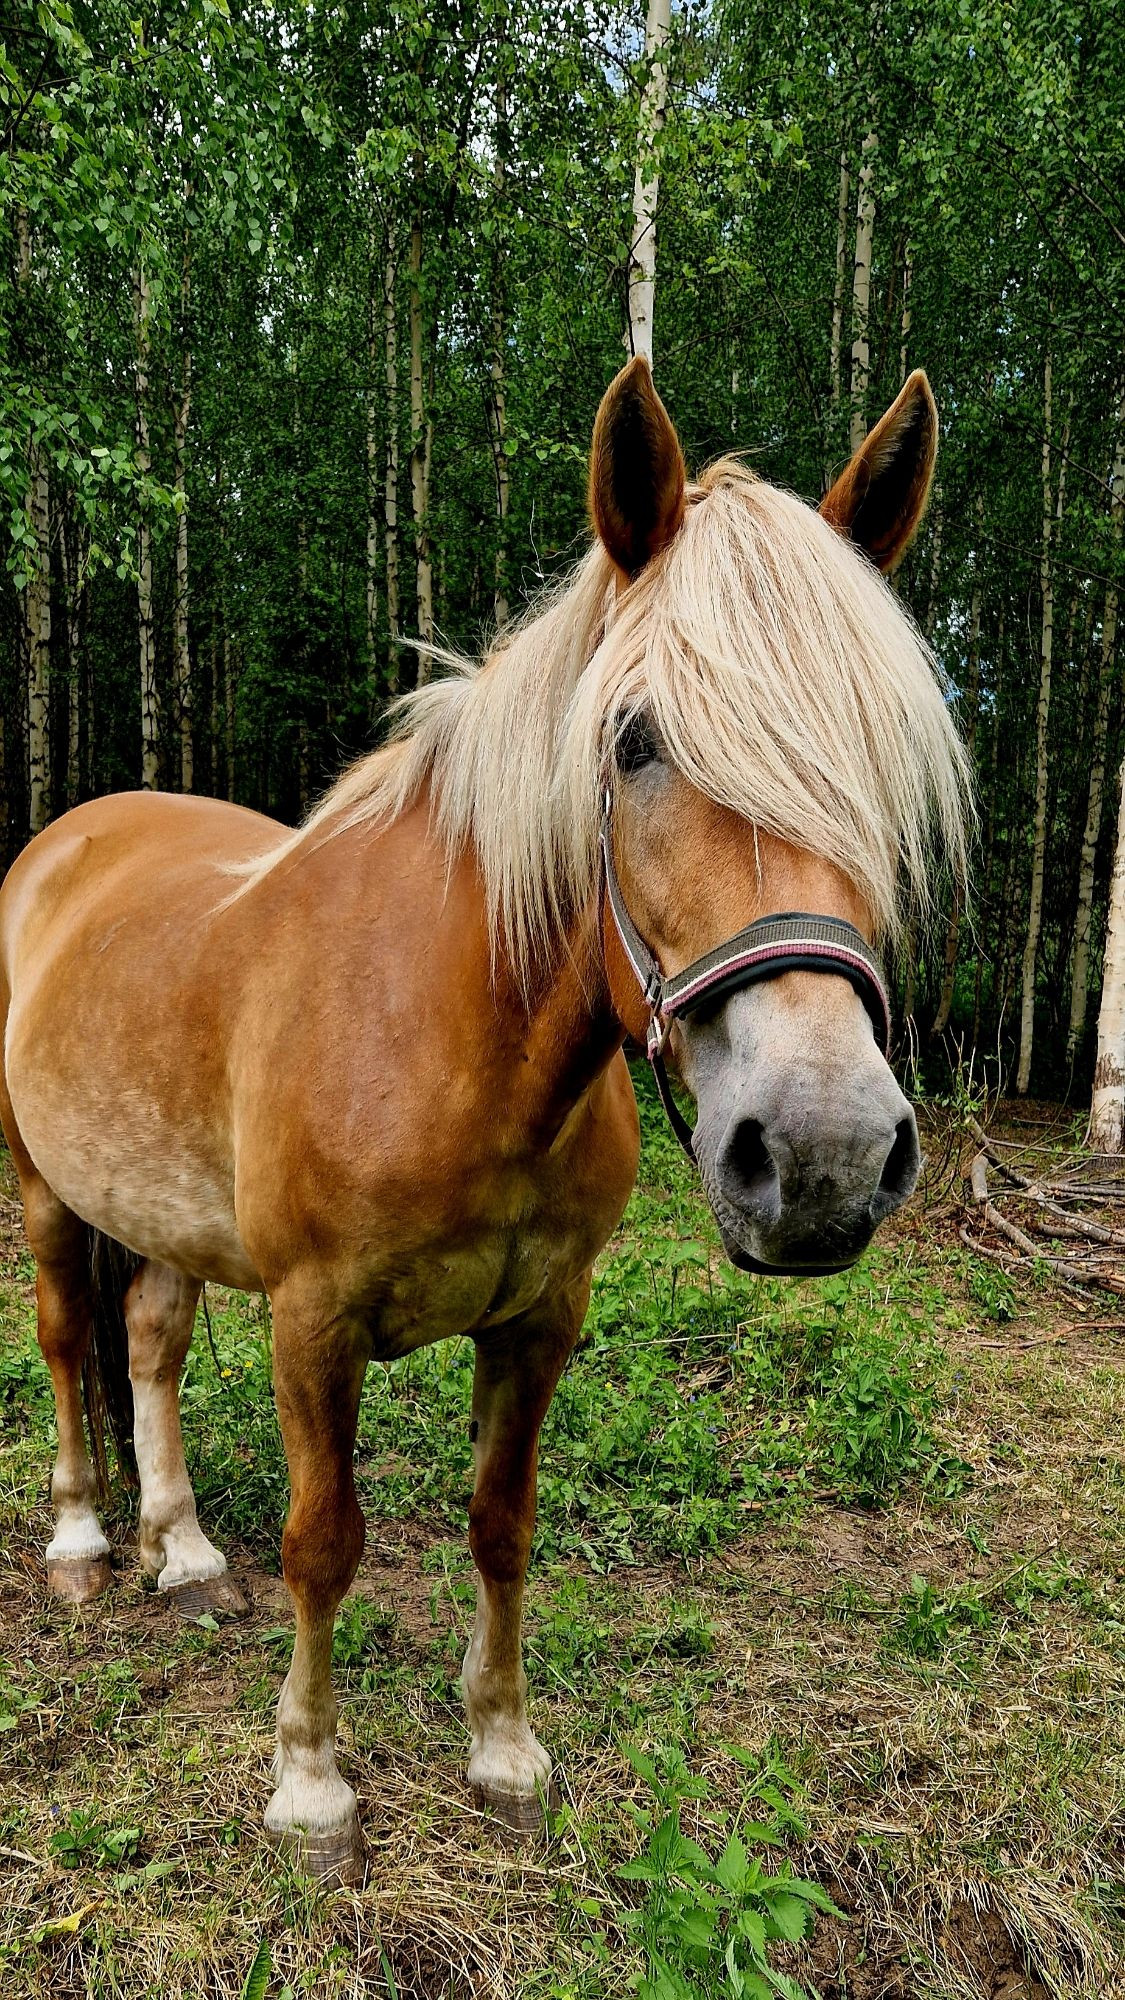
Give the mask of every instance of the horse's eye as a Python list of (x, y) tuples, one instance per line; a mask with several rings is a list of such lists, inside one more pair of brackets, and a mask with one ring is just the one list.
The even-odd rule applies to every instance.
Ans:
[(659, 760), (661, 753), (660, 743), (651, 723), (643, 714), (632, 715), (617, 735), (615, 743), (615, 761), (618, 769), (624, 776), (630, 776), (647, 764)]

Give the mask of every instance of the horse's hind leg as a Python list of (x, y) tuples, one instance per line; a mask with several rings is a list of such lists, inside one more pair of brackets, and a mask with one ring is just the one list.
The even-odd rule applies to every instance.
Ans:
[(226, 1559), (202, 1533), (185, 1461), (179, 1413), (179, 1377), (192, 1335), (200, 1282), (149, 1259), (140, 1266), (127, 1291), (124, 1306), (129, 1342), (129, 1368), (135, 1412), (135, 1446), (140, 1482), (139, 1545), (142, 1564), (163, 1591), (173, 1592), (180, 1610), (192, 1614), (216, 1610), (234, 1612), (245, 1610), (245, 1601), (226, 1575)]
[(478, 1803), (488, 1807), (517, 1832), (532, 1832), (543, 1822), (542, 1802), (551, 1778), (552, 1760), (531, 1731), (526, 1712), (527, 1681), (522, 1662), (521, 1631), (524, 1588), (535, 1518), (538, 1439), (540, 1426), (579, 1330), (589, 1296), (589, 1277), (569, 1288), (546, 1317), (508, 1324), (477, 1344), (471, 1430), (477, 1478), (469, 1511), (471, 1549), (479, 1576), (475, 1625), (462, 1671), (462, 1689), (472, 1736), (468, 1778)]
[(89, 1236), (84, 1224), (52, 1193), (20, 1149), (16, 1150), (28, 1239), (37, 1261), (38, 1340), (52, 1378), (57, 1413), (58, 1453), (50, 1484), (56, 1531), (46, 1551), (48, 1582), (54, 1593), (75, 1603), (96, 1597), (111, 1584), (110, 1546), (94, 1510), (96, 1483), (83, 1425), (82, 1371), (92, 1335), (93, 1299), (89, 1267)]

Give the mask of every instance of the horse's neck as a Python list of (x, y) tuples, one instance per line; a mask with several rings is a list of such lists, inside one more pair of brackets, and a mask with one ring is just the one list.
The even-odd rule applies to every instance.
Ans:
[(557, 962), (528, 1001), (517, 1001), (511, 975), (504, 966), (498, 969), (496, 1004), (502, 1012), (514, 1005), (527, 1007), (526, 1053), (538, 1076), (541, 1120), (544, 1126), (561, 1125), (579, 1100), (594, 1086), (623, 1042), (624, 1030), (613, 1005), (605, 969), (596, 904), (592, 904), (572, 926), (560, 950)]

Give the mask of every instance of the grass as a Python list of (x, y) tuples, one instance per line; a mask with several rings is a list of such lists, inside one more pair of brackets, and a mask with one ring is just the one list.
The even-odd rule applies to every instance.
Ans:
[(137, 1578), (124, 1502), (111, 1523), (124, 1560), (114, 1594), (79, 1615), (47, 1600), (40, 1577), (53, 1423), (48, 1381), (34, 1344), (30, 1262), (14, 1229), (0, 1284), (0, 1991), (12, 1998), (241, 1996), (256, 1964), (265, 1995), (399, 1995), (401, 2000), (615, 2000), (626, 1993), (714, 2000), (775, 1974), (832, 2000), (1078, 1997), (1111, 1991), (1125, 1949), (1125, 1614), (1122, 1610), (1125, 1376), (1113, 1331), (1031, 1348), (1053, 1310), (1050, 1297), (929, 1238), (921, 1214), (847, 1277), (794, 1287), (724, 1271), (703, 1201), (647, 1098), (643, 1178), (599, 1273), (585, 1343), (565, 1376), (546, 1426), (526, 1643), (535, 1725), (560, 1762), (561, 1800), (549, 1841), (520, 1855), (504, 1849), (468, 1803), (457, 1677), (473, 1602), (465, 1537), (471, 1349), (453, 1342), (369, 1375), (357, 1454), (369, 1547), (334, 1640), (344, 1770), (358, 1790), (372, 1864), (364, 1891), (319, 1899), (260, 1842), (274, 1701), (289, 1653), (289, 1615), (276, 1561), (287, 1486), (269, 1389), (269, 1324), (262, 1303), (212, 1291), (184, 1379), (184, 1427), (203, 1520), (252, 1592), (253, 1616), (225, 1628), (176, 1623)]

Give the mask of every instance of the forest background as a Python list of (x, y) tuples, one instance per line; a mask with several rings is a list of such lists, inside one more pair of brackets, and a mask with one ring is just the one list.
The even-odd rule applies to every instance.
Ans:
[(430, 670), (416, 636), (476, 651), (584, 546), (586, 445), (598, 399), (639, 331), (693, 466), (731, 447), (814, 503), (914, 366), (927, 369), (944, 421), (938, 480), (925, 526), (896, 581), (948, 675), (979, 777), (980, 836), (970, 900), (955, 893), (905, 941), (898, 996), (922, 1055), (971, 1059), (990, 1082), (1088, 1100), (1105, 963), (1108, 1034), (1125, 1035), (1125, 931), (1106, 953), (1125, 725), (1118, 601), (1125, 570), (1125, 10), (1104, 0), (908, 0), (617, 4), (617, 0), (403, 0), (135, 6), (15, 0), (0, 44), (0, 861), (73, 802), (136, 783), (217, 793), (291, 820), (377, 731), (390, 698)]

